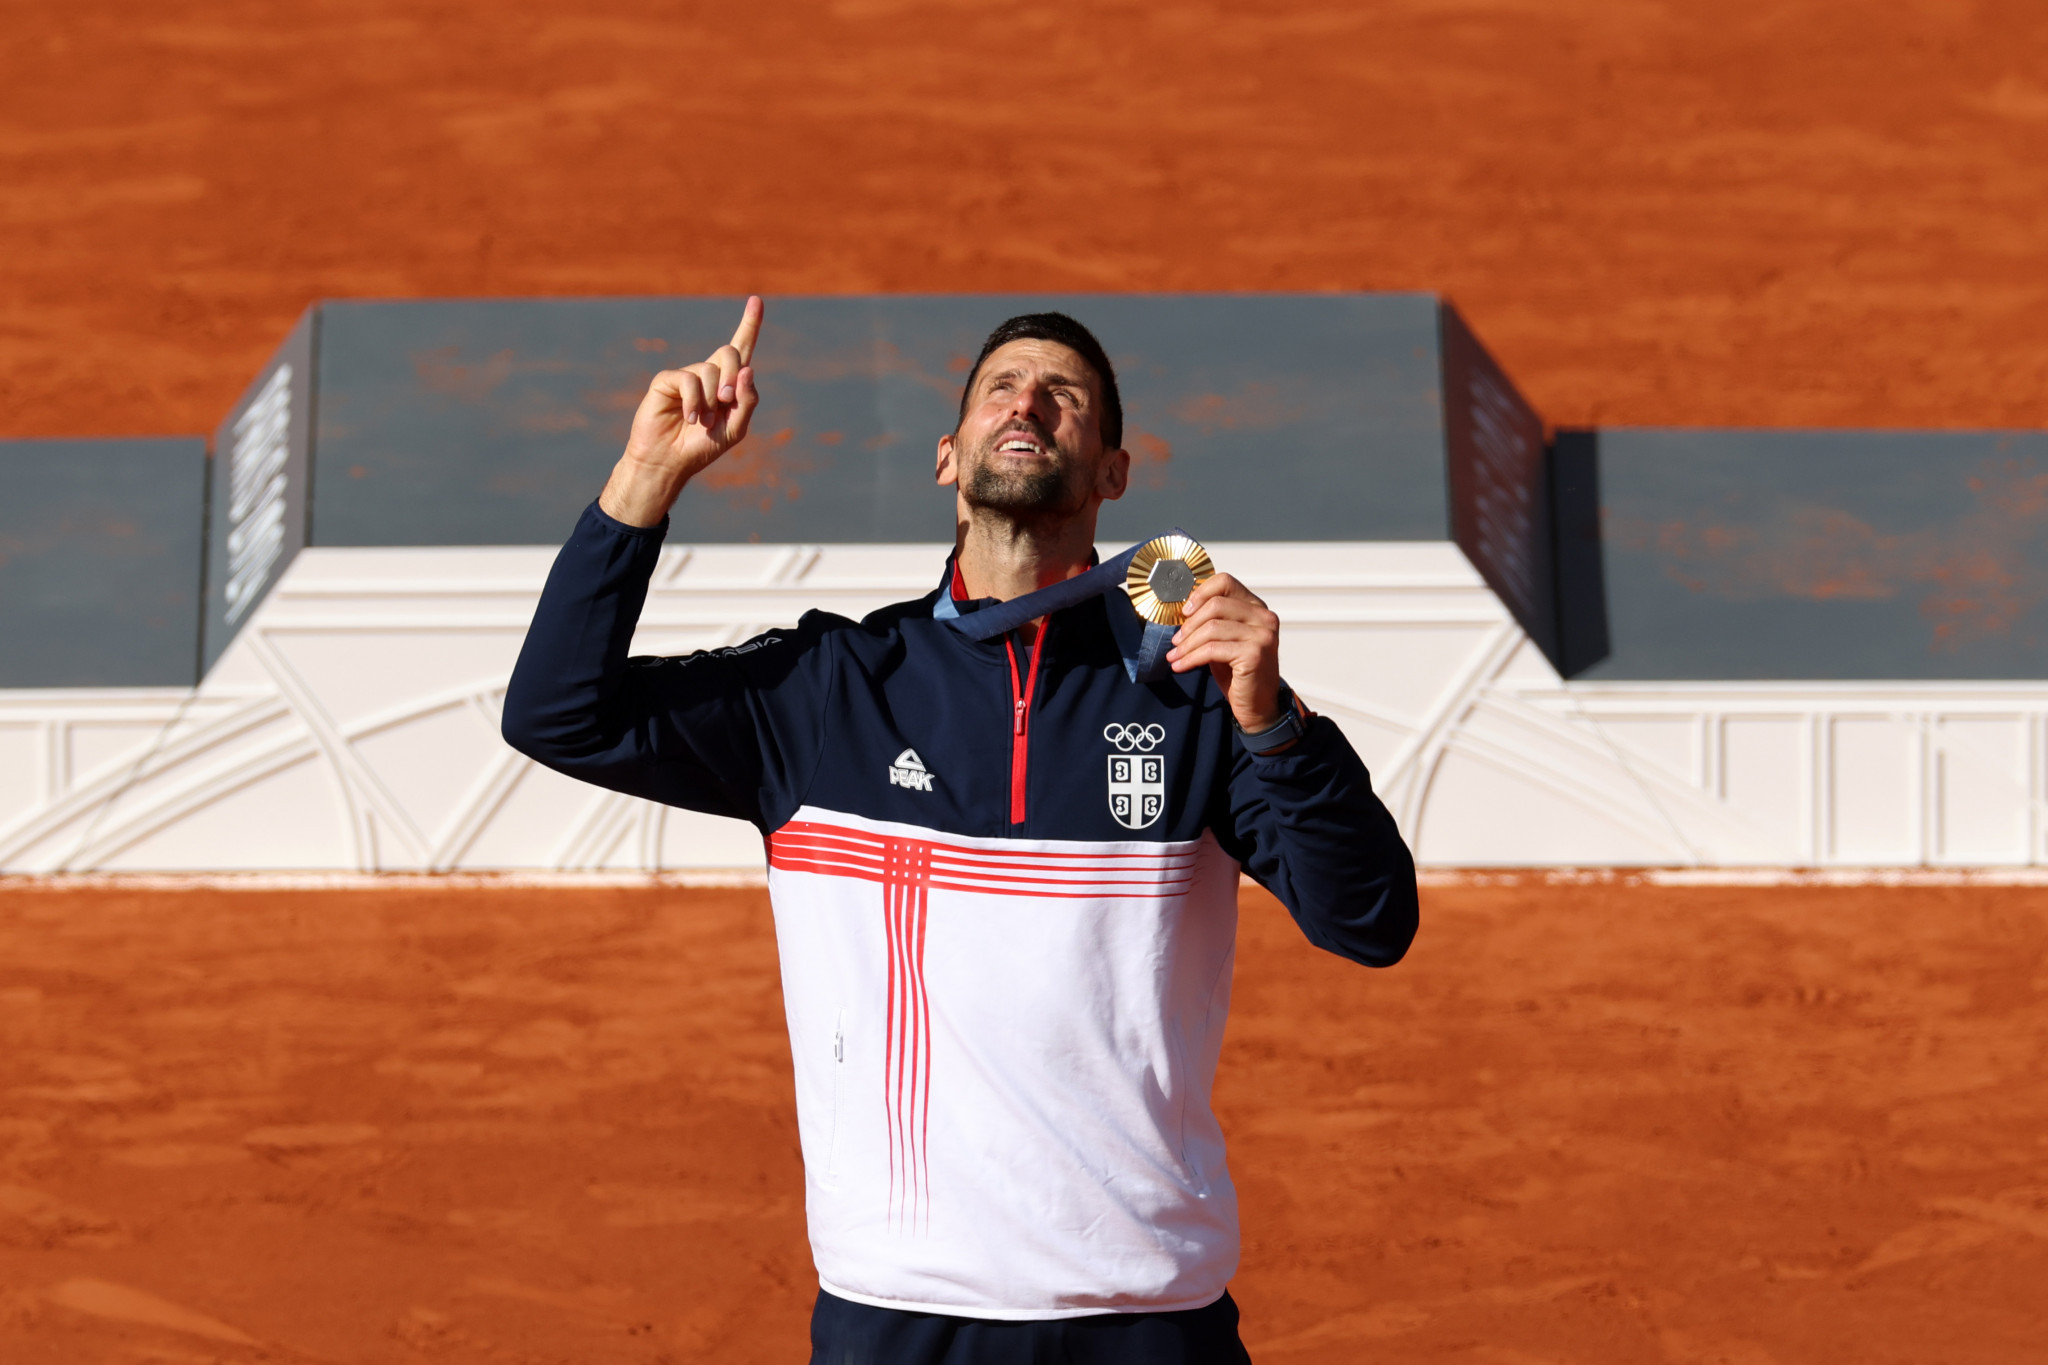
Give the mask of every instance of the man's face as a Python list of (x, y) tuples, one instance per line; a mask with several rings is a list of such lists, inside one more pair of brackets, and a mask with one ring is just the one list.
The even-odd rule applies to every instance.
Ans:
[(990, 354), (977, 374), (959, 430), (938, 443), (938, 482), (957, 485), (966, 505), (1021, 517), (1056, 518), (1075, 515), (1097, 501), (1122, 495), (1129, 459), (1123, 451), (1102, 448), (1100, 380), (1077, 352), (1055, 342), (1027, 339), (1008, 343)]

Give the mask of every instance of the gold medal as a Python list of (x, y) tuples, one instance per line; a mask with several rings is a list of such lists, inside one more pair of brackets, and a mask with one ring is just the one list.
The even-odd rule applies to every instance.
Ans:
[(1196, 586), (1216, 572), (1208, 554), (1200, 544), (1183, 534), (1172, 534), (1154, 539), (1138, 549), (1130, 562), (1124, 587), (1139, 615), (1156, 624), (1178, 626), (1184, 621), (1184, 605)]

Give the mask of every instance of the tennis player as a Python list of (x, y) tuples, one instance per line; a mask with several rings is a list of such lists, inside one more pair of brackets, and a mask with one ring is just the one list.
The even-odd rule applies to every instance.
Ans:
[(815, 1365), (1219, 1365), (1247, 1360), (1228, 1286), (1240, 1256), (1236, 1199), (1210, 1097), (1229, 1003), (1240, 869), (1280, 898), (1312, 943), (1368, 966), (1398, 961), (1418, 923), (1413, 861), (1360, 760), (1337, 727), (1295, 698), (1280, 674), (1281, 622), (1260, 599), (1178, 534), (1096, 563), (1097, 513), (1128, 486), (1119, 391), (1111, 362), (1088, 329), (1060, 313), (1017, 316), (995, 328), (968, 374), (955, 429), (937, 439), (936, 481), (955, 490), (954, 546), (929, 593), (855, 621), (819, 611), (737, 647), (662, 658), (628, 656), (671, 507), (694, 477), (743, 440), (759, 401), (752, 361), (764, 305), (750, 298), (735, 336), (702, 363), (654, 377), (621, 460), (555, 562), (505, 698), (505, 738), (544, 765), (611, 789), (753, 823), (764, 835), (793, 1058), (809, 1230), (820, 1286), (812, 1321)]

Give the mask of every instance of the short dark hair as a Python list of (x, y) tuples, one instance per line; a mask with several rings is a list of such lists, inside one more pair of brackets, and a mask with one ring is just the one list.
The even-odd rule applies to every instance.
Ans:
[(1100, 414), (1100, 429), (1105, 449), (1116, 449), (1122, 445), (1123, 413), (1114, 368), (1100, 343), (1085, 326), (1064, 313), (1050, 312), (1015, 316), (1001, 323), (987, 338), (968, 373), (956, 421), (964, 421), (970, 395), (983, 364), (994, 351), (1012, 342), (1029, 339), (1053, 342), (1073, 350), (1096, 372), (1102, 392), (1103, 405)]

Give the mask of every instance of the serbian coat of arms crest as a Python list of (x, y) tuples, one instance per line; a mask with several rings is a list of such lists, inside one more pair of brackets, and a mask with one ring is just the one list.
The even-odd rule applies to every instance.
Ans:
[(1142, 830), (1156, 822), (1163, 811), (1165, 802), (1164, 755), (1144, 752), (1163, 740), (1163, 728), (1157, 725), (1112, 725), (1105, 730), (1105, 739), (1127, 751), (1108, 755), (1108, 799), (1112, 815), (1123, 827)]

